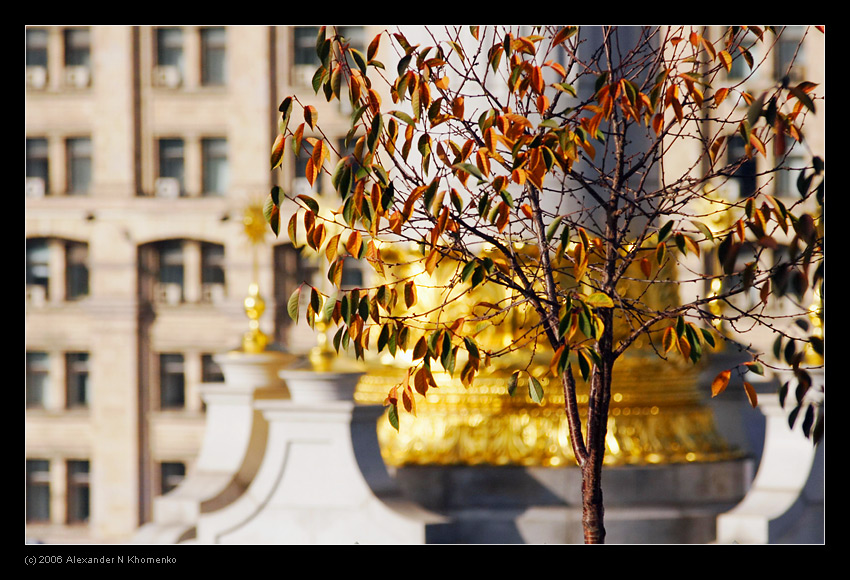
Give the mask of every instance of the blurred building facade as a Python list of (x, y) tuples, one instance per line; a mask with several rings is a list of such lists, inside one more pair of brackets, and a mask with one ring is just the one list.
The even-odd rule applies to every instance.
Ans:
[[(26, 28), (26, 190), (25, 213), (26, 261), (26, 537), (45, 542), (122, 542), (151, 517), (152, 498), (171, 489), (192, 466), (204, 429), (204, 411), (198, 386), (223, 379), (211, 356), (235, 348), (247, 325), (242, 303), (250, 283), (258, 282), (268, 305), (262, 329), (285, 347), (298, 352), (312, 344), (311, 333), (295, 332), (286, 313), (287, 296), (311, 272), (283, 237), (254, 247), (245, 235), (245, 208), (261, 204), (273, 183), (304, 192), (311, 186), (297, 177), (299, 161), (288, 155), (280, 173), (269, 171), (269, 155), (277, 129), (279, 103), (284, 94), (312, 95), (310, 80), (315, 68), (315, 28), (276, 26), (97, 26), (89, 27), (33, 26)], [(324, 130), (343, 138), (349, 128), (345, 105), (315, 100)], [(796, 61), (806, 63), (804, 77), (823, 84), (822, 37), (816, 37)], [(343, 33), (362, 47), (378, 30), (350, 26)], [(760, 176), (755, 166), (740, 173), (741, 188), (754, 187)], [(822, 152), (822, 135), (814, 134), (813, 149)], [(773, 70), (785, 74), (779, 59)], [(320, 180), (313, 189), (331, 188)]]

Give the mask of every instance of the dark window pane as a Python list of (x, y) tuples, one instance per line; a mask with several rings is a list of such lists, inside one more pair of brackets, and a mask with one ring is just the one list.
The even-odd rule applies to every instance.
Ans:
[(90, 502), (89, 461), (81, 460), (70, 460), (67, 465), (68, 486), (67, 495), (68, 523), (82, 523), (88, 521), (90, 512)]
[(89, 66), (90, 62), (90, 35), (89, 28), (67, 29), (64, 34), (65, 48), (65, 66)]
[(172, 409), (183, 408), (185, 404), (185, 393), (184, 360), (182, 354), (160, 354), (160, 409)]
[(49, 473), (49, 461), (41, 459), (26, 459), (26, 518), (28, 522), (46, 522), (50, 520), (50, 496)]
[(66, 354), (67, 407), (71, 408), (80, 407), (87, 407), (89, 403), (89, 354), (84, 352), (75, 352)]
[(201, 77), (203, 85), (213, 86), (224, 85), (226, 82), (226, 63), (225, 32), (225, 28), (205, 28), (201, 30), (202, 72)]

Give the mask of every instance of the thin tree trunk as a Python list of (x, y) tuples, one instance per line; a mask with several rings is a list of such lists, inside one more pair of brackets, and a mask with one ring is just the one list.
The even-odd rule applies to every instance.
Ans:
[(604, 544), (606, 533), (604, 525), (604, 511), (602, 487), (602, 468), (606, 448), (607, 424), (610, 398), (613, 361), (612, 351), (613, 343), (612, 323), (613, 319), (610, 309), (602, 309), (600, 316), (605, 326), (603, 333), (598, 343), (598, 350), (602, 361), (592, 372), (588, 404), (586, 450), (586, 460), (582, 467), (582, 490), (584, 535), (586, 544)]
[(604, 525), (604, 509), (601, 484), (601, 461), (590, 461), (582, 472), (582, 520), (585, 544), (604, 544), (606, 533)]

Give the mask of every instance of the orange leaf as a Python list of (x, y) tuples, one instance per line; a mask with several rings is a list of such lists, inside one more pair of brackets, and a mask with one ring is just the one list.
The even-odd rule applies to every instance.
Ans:
[(346, 248), (350, 255), (356, 258), (359, 256), (360, 250), (362, 243), (362, 237), (359, 231), (354, 230), (349, 236), (346, 244)]
[(766, 150), (764, 145), (760, 139), (754, 134), (750, 132), (749, 142), (764, 156), (766, 156)]
[(271, 170), (275, 169), (281, 162), (285, 144), (285, 139), (283, 134), (278, 134), (276, 138), (272, 149), (271, 158)]
[(685, 337), (678, 338), (677, 345), (680, 352), (685, 359), (687, 359), (690, 357), (691, 349), (691, 345)]
[(724, 370), (717, 375), (713, 381), (711, 386), (712, 394), (712, 398), (720, 394), (727, 388), (731, 375), (731, 370)]
[(743, 385), (748, 399), (750, 403), (753, 408), (757, 407), (758, 403), (757, 393), (755, 391), (754, 387), (748, 382), (744, 381)]
[(651, 264), (649, 260), (645, 258), (643, 258), (640, 263), (641, 269), (645, 277), (649, 278), (651, 275)]
[(662, 340), (662, 345), (664, 349), (665, 353), (671, 351), (675, 344), (675, 333), (674, 328), (670, 325), (664, 332)]
[(727, 72), (731, 70), (732, 64), (732, 58), (730, 54), (726, 50), (722, 50), (717, 54), (725, 68), (726, 68)]
[(311, 129), (315, 129), (316, 124), (318, 115), (317, 111), (315, 107), (311, 105), (307, 105), (304, 109), (304, 119)]
[(438, 260), (440, 255), (439, 251), (435, 249), (430, 253), (425, 262), (425, 268), (428, 274), (432, 275), (436, 267), (436, 264)]

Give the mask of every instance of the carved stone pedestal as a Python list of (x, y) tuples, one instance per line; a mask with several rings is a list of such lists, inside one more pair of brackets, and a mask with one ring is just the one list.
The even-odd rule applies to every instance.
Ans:
[(281, 373), (293, 395), (293, 399), (257, 401), (256, 406), (269, 424), (268, 441), (263, 462), (249, 487), (239, 499), (223, 509), (201, 516), (198, 526), (198, 542), (228, 544), (335, 544), (378, 543), (383, 544), (426, 543), (438, 540), (444, 520), (405, 500), (388, 474), (381, 458), (376, 431), (376, 421), (382, 410), (381, 406), (358, 406), (353, 401), (354, 385), (361, 374), (306, 371), (288, 371)]
[(154, 500), (153, 521), (141, 527), (133, 541), (139, 543), (178, 543), (191, 540), (196, 536), (196, 524), (202, 514), (223, 508), (240, 496), (257, 472), (266, 447), (267, 425), (261, 413), (254, 408), (255, 399), (264, 397), (287, 398), (289, 393), (278, 373), (291, 358), (279, 352), (253, 353), (232, 352), (215, 357), (222, 370), (227, 382), (203, 385), (202, 395), (206, 405), (206, 427), (201, 450), (196, 464), (181, 484), (169, 493)]

